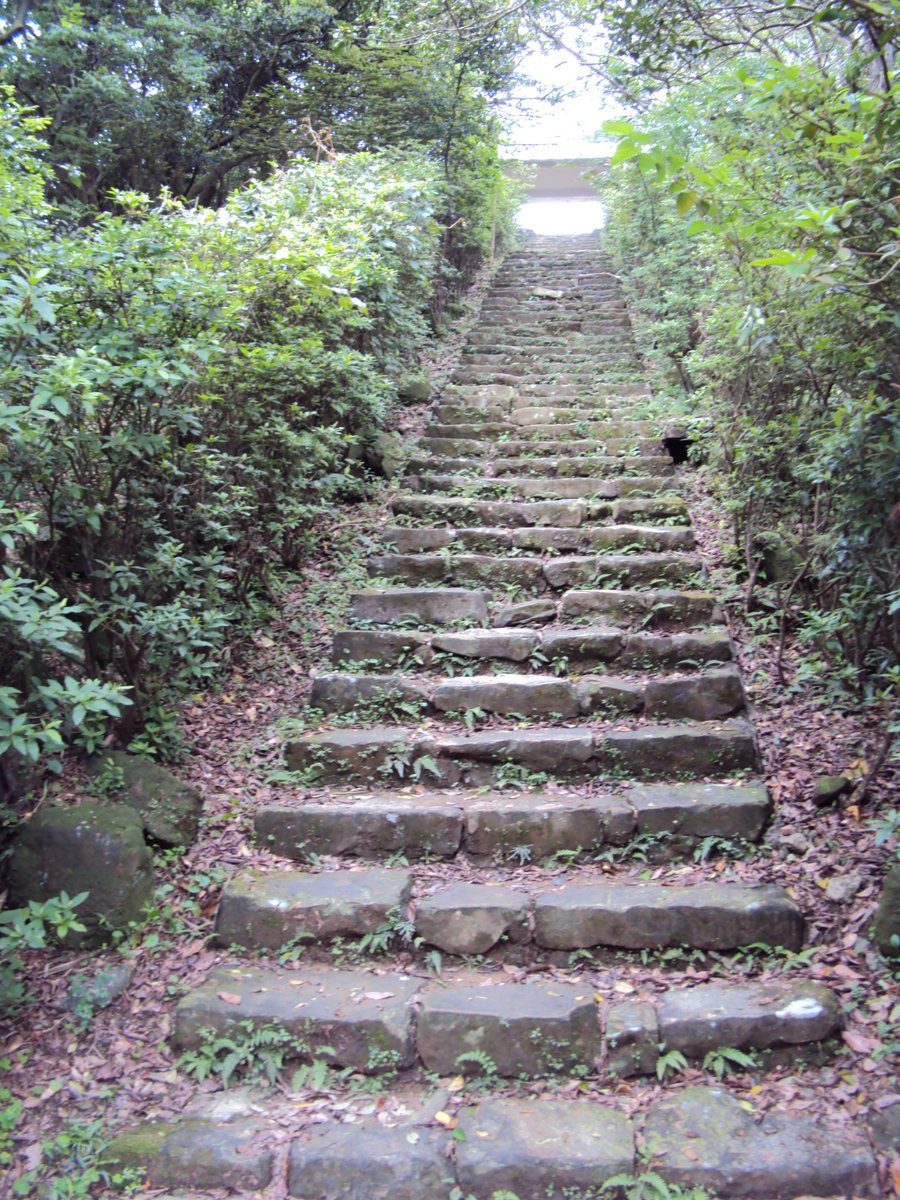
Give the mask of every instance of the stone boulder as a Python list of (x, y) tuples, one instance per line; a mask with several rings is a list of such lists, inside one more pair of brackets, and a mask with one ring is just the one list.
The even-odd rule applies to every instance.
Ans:
[(900, 957), (900, 864), (894, 864), (889, 870), (885, 879), (882, 894), (876, 914), (873, 932), (875, 942), (880, 952), (887, 957)]
[(13, 842), (9, 872), (9, 906), (22, 908), (32, 900), (41, 903), (65, 891), (70, 897), (87, 891), (87, 899), (78, 907), (78, 918), (87, 927), (84, 933), (72, 931), (65, 937), (66, 946), (86, 948), (104, 944), (112, 930), (123, 930), (140, 919), (153, 894), (152, 858), (144, 840), (144, 829), (139, 815), (127, 805), (103, 806), (91, 803), (67, 808), (47, 808), (34, 815)]
[(202, 799), (198, 790), (178, 779), (175, 775), (152, 760), (136, 756), (120, 751), (107, 751), (92, 760), (89, 768), (94, 778), (109, 770), (120, 774), (122, 786), (118, 798), (119, 802), (135, 810), (140, 817), (149, 840), (164, 846), (188, 846), (194, 841), (202, 808)]

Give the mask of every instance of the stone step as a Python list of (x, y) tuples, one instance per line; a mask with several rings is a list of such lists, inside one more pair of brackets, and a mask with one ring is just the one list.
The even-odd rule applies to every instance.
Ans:
[[(862, 1121), (853, 1122), (838, 1108), (825, 1117), (760, 1107), (721, 1086), (690, 1085), (653, 1099), (644, 1117), (630, 1117), (610, 1102), (581, 1099), (487, 1097), (461, 1110), (457, 1134), (442, 1128), (418, 1128), (369, 1118), (346, 1123), (326, 1119), (285, 1134), (280, 1124), (261, 1115), (203, 1119), (197, 1116), (145, 1123), (117, 1135), (104, 1153), (104, 1164), (112, 1170), (131, 1168), (143, 1172), (145, 1185), (157, 1189), (260, 1191), (275, 1183), (275, 1151), (287, 1144), (287, 1195), (295, 1198), (426, 1200), (453, 1194), (483, 1200), (513, 1195), (522, 1200), (614, 1194), (603, 1186), (616, 1178), (648, 1176), (646, 1191), (660, 1179), (671, 1188), (699, 1189), (727, 1200), (792, 1200), (799, 1196), (879, 1196), (878, 1167)], [(638, 1152), (638, 1136), (654, 1157)]]
[(610, 438), (602, 442), (590, 437), (571, 437), (563, 440), (528, 438), (455, 439), (425, 435), (418, 440), (417, 449), (433, 457), (482, 457), (490, 461), (500, 454), (506, 457), (526, 456), (547, 457), (557, 456), (568, 457), (665, 457), (659, 438)]
[(784, 890), (774, 885), (754, 885), (715, 882), (683, 886), (652, 884), (569, 884), (538, 897), (535, 903), (535, 940), (543, 949), (572, 950), (597, 946), (637, 949), (661, 949), (673, 946), (687, 946), (711, 950), (730, 950), (759, 943), (797, 952), (803, 944), (804, 922), (798, 906)]
[(480, 478), (456, 474), (423, 474), (409, 475), (400, 481), (403, 489), (432, 493), (446, 493), (473, 498), (485, 493), (497, 498), (514, 499), (577, 499), (582, 498), (613, 499), (625, 496), (634, 497), (648, 497), (672, 492), (674, 481), (670, 476), (648, 475), (623, 476), (613, 479), (600, 479), (592, 476), (572, 477), (521, 477), (505, 476), (501, 479)]
[[(513, 388), (464, 389), (469, 395), (461, 395), (458, 390), (445, 392), (443, 400), (435, 405), (430, 412), (430, 419), (436, 423), (502, 423), (506, 430), (523, 437), (528, 435), (529, 426), (541, 426), (543, 422), (536, 420), (523, 421), (512, 414), (532, 409), (543, 409), (558, 413), (565, 411), (572, 414), (565, 422), (561, 416), (547, 420), (545, 427), (554, 437), (561, 424), (576, 425), (582, 422), (608, 426), (620, 426), (627, 434), (629, 425), (640, 425), (649, 418), (635, 415), (635, 401), (616, 400), (608, 396), (599, 396), (593, 399), (580, 396), (576, 393), (569, 397), (550, 396), (546, 397), (518, 396)], [(510, 393), (502, 399), (493, 399), (494, 393)], [(515, 401), (520, 401), (520, 407), (513, 407)]]
[(328, 673), (314, 676), (309, 703), (323, 713), (358, 713), (360, 720), (390, 717), (402, 703), (408, 712), (443, 716), (476, 712), (502, 716), (567, 720), (595, 714), (640, 713), (650, 719), (717, 721), (744, 712), (746, 702), (739, 672), (734, 666), (682, 676), (629, 679), (604, 674), (573, 679), (541, 674), (495, 674), (430, 680), (422, 676)]
[[(470, 664), (474, 673), (479, 664), (492, 673), (495, 663), (516, 664), (520, 670), (546, 671), (548, 663), (564, 674), (585, 671), (598, 664), (612, 664), (625, 673), (664, 668), (681, 671), (703, 668), (730, 661), (733, 653), (727, 627), (716, 627), (694, 632), (657, 633), (640, 630), (628, 634), (619, 626), (599, 625), (574, 627), (477, 627), (436, 633), (420, 630), (349, 629), (337, 632), (333, 638), (332, 654), (334, 665), (345, 671), (394, 666), (417, 671), (455, 664), (461, 672)], [(616, 593), (585, 593), (594, 598)]]
[[(594, 454), (565, 457), (525, 456), (497, 456), (490, 460), (493, 476), (526, 474), (545, 478), (583, 476), (598, 478), (617, 475), (669, 476), (674, 473), (674, 463), (669, 455), (611, 456)], [(406, 469), (413, 472), (468, 473), (477, 477), (484, 476), (484, 462), (473, 458), (456, 458), (439, 455), (414, 455), (407, 460)]]
[[(605, 411), (600, 404), (586, 400), (579, 403), (571, 400), (564, 400), (559, 403), (536, 403), (534, 397), (522, 397), (521, 402), (510, 407), (506, 420), (513, 429), (520, 428), (523, 435), (532, 429), (544, 429), (551, 433), (555, 430), (568, 428), (586, 422), (598, 422), (604, 424), (623, 424), (627, 417), (608, 418), (597, 414)], [(650, 423), (634, 419), (634, 424)], [(620, 413), (627, 410), (619, 408)]]
[(396, 516), (415, 519), (417, 523), (432, 525), (480, 526), (514, 528), (549, 527), (573, 529), (593, 524), (630, 524), (644, 519), (648, 521), (661, 520), (687, 525), (689, 521), (687, 506), (680, 497), (666, 496), (587, 502), (581, 500), (528, 502), (488, 501), (459, 497), (416, 495), (400, 495), (391, 502), (391, 511)]
[(425, 626), (461, 625), (478, 627), (488, 625), (488, 608), (485, 594), (479, 590), (460, 588), (379, 588), (356, 591), (351, 595), (348, 615), (353, 624), (408, 625), (414, 623)]
[(439, 787), (496, 785), (514, 777), (524, 783), (531, 774), (561, 778), (652, 778), (667, 772), (683, 777), (720, 777), (758, 768), (759, 760), (752, 726), (742, 719), (688, 724), (647, 724), (634, 728), (581, 726), (522, 729), (475, 730), (457, 733), (435, 729), (420, 730), (400, 725), (377, 725), (361, 729), (341, 728), (302, 735), (284, 745), (287, 769), (307, 773), (313, 784), (380, 782), (381, 786), (421, 783)]
[(253, 1026), (283, 1029), (295, 1039), (289, 1048), (289, 1057), (305, 1061), (322, 1054), (330, 1064), (365, 1073), (377, 1074), (412, 1066), (416, 1058), (414, 1001), (422, 989), (421, 980), (396, 973), (374, 974), (367, 970), (352, 971), (306, 969), (296, 972), (248, 966), (214, 968), (203, 984), (180, 1001), (175, 1011), (173, 1041), (178, 1049), (194, 1049), (204, 1044), (204, 1029), (223, 1036), (233, 1032), (239, 1023), (249, 1021)]
[(530, 446), (544, 438), (555, 439), (583, 437), (590, 437), (598, 440), (647, 437), (659, 437), (661, 422), (646, 420), (636, 420), (632, 421), (592, 420), (564, 423), (521, 425), (508, 420), (472, 420), (465, 423), (443, 423), (434, 420), (426, 428), (426, 436), (433, 438), (468, 439), (488, 441), (505, 435), (525, 440)]
[[(698, 1060), (720, 1048), (759, 1051), (823, 1042), (842, 1028), (839, 1000), (825, 986), (804, 981), (737, 985), (721, 983), (665, 991), (654, 1003), (605, 1006), (588, 978), (573, 982), (497, 982), (487, 975), (480, 984), (434, 986), (409, 975), (339, 971), (305, 965), (302, 973), (258, 967), (216, 967), (202, 985), (178, 1003), (173, 1041), (182, 1050), (201, 1045), (203, 1028), (226, 1037), (240, 1021), (284, 1030), (298, 1039), (285, 1056), (296, 1061), (322, 1056), (331, 1064), (370, 1074), (388, 1074), (418, 1062), (435, 1074), (541, 1078), (572, 1074), (597, 1077), (604, 1074), (604, 1049), (614, 1075), (651, 1074), (653, 1053), (661, 1044)], [(760, 928), (771, 927), (775, 895), (761, 900)], [(475, 929), (460, 890), (463, 907), (456, 910)], [(700, 949), (708, 941), (697, 916)], [(606, 1016), (607, 1038), (601, 1033), (600, 1016)]]
[(527, 850), (529, 862), (562, 852), (592, 853), (606, 846), (625, 846), (633, 836), (651, 835), (659, 840), (662, 851), (689, 852), (706, 837), (758, 841), (772, 809), (767, 791), (760, 783), (741, 784), (649, 784), (625, 786), (621, 795), (509, 790), (500, 792), (388, 791), (329, 793), (326, 797), (301, 803), (265, 805), (254, 817), (255, 840), (262, 846), (283, 857), (302, 860), (325, 855), (369, 858), (400, 853), (416, 858), (427, 854), (450, 859), (462, 850), (472, 857), (509, 859), (511, 852)]
[[(372, 868), (357, 870), (247, 872), (224, 886), (216, 923), (216, 940), (227, 947), (261, 951), (355, 939), (359, 953), (377, 953), (421, 943), (458, 956), (486, 954), (504, 942), (562, 949), (607, 946), (634, 949), (679, 946), (701, 949), (730, 950), (760, 942), (781, 946), (769, 936), (793, 937), (786, 949), (798, 949), (803, 937), (803, 921), (786, 892), (762, 884), (702, 883), (686, 888), (655, 888), (671, 895), (665, 930), (648, 931), (660, 898), (644, 896), (645, 884), (571, 884), (560, 892), (495, 883), (450, 882), (410, 903), (413, 876), (406, 871)], [(641, 1069), (648, 1074), (656, 1070), (649, 1044), (701, 1057), (718, 1045), (767, 1050), (776, 1041), (792, 1043), (826, 1039), (840, 1027), (840, 1008), (829, 991), (816, 984), (771, 985), (714, 983), (671, 992), (655, 1005), (649, 1002), (612, 1007), (613, 1045), (640, 1044)], [(572, 909), (571, 893), (581, 897), (573, 929), (560, 935), (560, 923)]]
[(277, 950), (290, 943), (306, 940), (323, 942), (375, 934), (393, 919), (405, 914), (410, 901), (412, 877), (408, 871), (374, 868), (360, 871), (331, 871), (319, 874), (300, 872), (244, 872), (224, 886), (217, 914), (215, 939), (226, 947)]
[(371, 577), (389, 579), (402, 586), (437, 584), (456, 587), (484, 586), (494, 588), (512, 586), (530, 592), (563, 591), (572, 588), (597, 586), (624, 587), (671, 585), (678, 587), (690, 584), (701, 574), (702, 560), (696, 555), (682, 552), (656, 553), (574, 555), (543, 559), (532, 555), (509, 556), (482, 554), (381, 554), (367, 560), (367, 571)]
[(610, 551), (627, 552), (648, 551), (653, 552), (692, 551), (695, 544), (693, 530), (684, 527), (615, 524), (606, 526), (586, 526), (581, 528), (544, 526), (506, 529), (501, 527), (476, 526), (472, 528), (387, 526), (380, 535), (386, 547), (399, 554), (417, 554), (446, 549), (464, 553), (499, 554), (518, 549), (540, 554), (585, 554)]

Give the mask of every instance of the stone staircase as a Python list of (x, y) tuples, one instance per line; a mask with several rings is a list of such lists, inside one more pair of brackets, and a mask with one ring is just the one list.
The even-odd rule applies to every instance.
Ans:
[[(451, 385), (434, 406), (426, 433), (413, 448), (365, 588), (350, 597), (347, 627), (334, 632), (333, 661), (313, 682), (311, 702), (323, 726), (289, 740), (284, 759), (307, 785), (305, 801), (263, 806), (253, 817), (257, 841), (279, 858), (277, 870), (241, 874), (224, 887), (216, 935), (233, 957), (177, 1006), (173, 1043), (188, 1051), (247, 1022), (289, 1032), (294, 1057), (385, 1079), (386, 1096), (431, 1072), (442, 1107), (452, 1109), (463, 1078), (478, 1076), (481, 1097), (452, 1117), (431, 1107), (395, 1120), (298, 1120), (288, 1128), (265, 1115), (145, 1127), (114, 1142), (113, 1155), (145, 1164), (156, 1187), (262, 1189), (273, 1177), (273, 1147), (289, 1142), (287, 1194), (307, 1200), (372, 1197), (399, 1200), (595, 1197), (606, 1179), (643, 1170), (640, 1144), (665, 1180), (727, 1196), (878, 1195), (875, 1161), (863, 1132), (802, 1113), (756, 1111), (743, 1090), (671, 1083), (642, 1103), (641, 1090), (675, 1052), (696, 1066), (740, 1052), (765, 1065), (824, 1055), (843, 1023), (836, 996), (803, 974), (660, 980), (668, 950), (721, 964), (745, 946), (801, 950), (805, 918), (789, 893), (747, 870), (697, 870), (690, 856), (705, 844), (755, 842), (771, 816), (756, 741), (723, 612), (707, 589), (687, 510), (635, 352), (617, 283), (591, 239), (537, 239), (502, 265)], [(278, 966), (284, 947), (303, 947), (300, 958)], [(630, 982), (610, 985), (624, 954)], [(687, 858), (689, 881), (667, 868)], [(653, 981), (642, 981), (641, 962), (656, 965)]]

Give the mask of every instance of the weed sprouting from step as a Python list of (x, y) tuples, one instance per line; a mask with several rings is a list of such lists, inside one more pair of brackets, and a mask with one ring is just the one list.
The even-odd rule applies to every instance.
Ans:
[[(287, 1059), (293, 1057), (302, 1057), (307, 1048), (285, 1029), (277, 1024), (257, 1025), (250, 1019), (237, 1022), (230, 1033), (221, 1033), (210, 1027), (201, 1028), (198, 1032), (200, 1046), (183, 1052), (178, 1061), (178, 1066), (201, 1083), (212, 1077), (219, 1078), (226, 1089), (237, 1077), (250, 1082), (274, 1084)], [(328, 1047), (317, 1050), (321, 1054), (335, 1052)]]
[(706, 1054), (703, 1061), (703, 1069), (711, 1072), (720, 1080), (727, 1074), (740, 1069), (752, 1069), (759, 1066), (758, 1056), (733, 1047), (717, 1047)]
[(681, 1051), (674, 1049), (666, 1051), (664, 1044), (660, 1044), (660, 1054), (656, 1066), (656, 1076), (662, 1082), (670, 1075), (678, 1074), (688, 1069), (688, 1064), (684, 1055)]
[(693, 1187), (667, 1181), (656, 1171), (649, 1170), (638, 1175), (624, 1174), (616, 1175), (605, 1181), (601, 1188), (601, 1192), (607, 1195), (624, 1196), (625, 1200), (714, 1200), (713, 1194), (700, 1187)]
[(413, 751), (400, 742), (389, 748), (384, 761), (378, 768), (378, 774), (388, 781), (394, 780), (420, 782), (425, 775), (435, 779), (440, 779), (444, 773), (432, 755), (423, 755), (413, 758)]
[(484, 1051), (478, 1050), (472, 1050), (460, 1054), (455, 1061), (455, 1065), (462, 1074), (472, 1077), (470, 1086), (482, 1090), (488, 1091), (499, 1085), (499, 1077), (496, 1063), (492, 1057)]

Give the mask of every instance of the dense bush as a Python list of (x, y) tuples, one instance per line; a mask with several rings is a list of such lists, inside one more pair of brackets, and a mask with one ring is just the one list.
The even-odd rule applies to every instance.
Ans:
[(639, 319), (644, 345), (670, 395), (709, 429), (707, 443), (733, 523), (734, 546), (747, 578), (747, 603), (775, 613), (784, 633), (791, 627), (811, 645), (810, 668), (830, 684), (843, 683), (894, 706), (900, 691), (900, 245), (896, 203), (900, 178), (898, 88), (871, 78), (871, 61), (854, 42), (820, 31), (822, 58), (794, 49), (781, 63), (749, 55), (738, 69), (723, 69), (674, 90), (639, 122), (614, 122), (609, 130), (621, 138), (604, 191), (610, 208), (608, 241), (623, 271)]
[(99, 213), (87, 226), (70, 224), (44, 201), (40, 124), (8, 102), (0, 126), (5, 152), (0, 169), (2, 292), (0, 296), (0, 561), (5, 571), (0, 583), (0, 754), (32, 761), (73, 737), (91, 750), (106, 733), (112, 717), (126, 740), (142, 729), (145, 749), (165, 749), (166, 721), (178, 692), (203, 684), (234, 626), (257, 617), (273, 569), (296, 565), (314, 542), (316, 517), (336, 501), (359, 495), (366, 485), (363, 449), (383, 427), (400, 378), (426, 336), (428, 305), (434, 286), (449, 186), (438, 167), (416, 151), (350, 155), (295, 166), (238, 191), (216, 212), (119, 192), (115, 212)]

